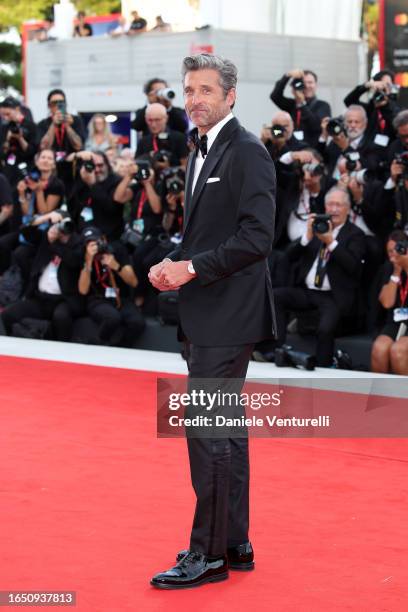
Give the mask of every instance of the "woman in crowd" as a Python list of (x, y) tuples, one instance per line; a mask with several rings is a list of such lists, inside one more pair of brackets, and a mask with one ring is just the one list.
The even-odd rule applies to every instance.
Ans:
[(35, 160), (36, 166), (23, 178), (17, 183), (18, 203), (13, 213), (14, 219), (14, 230), (0, 238), (0, 271), (4, 271), (12, 262), (18, 264), (22, 272), (24, 280), (28, 279), (32, 258), (35, 253), (35, 246), (24, 237), (20, 230), (20, 226), (29, 226), (36, 215), (44, 215), (56, 209), (61, 205), (64, 195), (64, 185), (56, 175), (56, 164), (54, 150), (44, 149), (36, 155)]
[(384, 264), (384, 272), (382, 286), (379, 296), (380, 303), (387, 311), (386, 323), (373, 344), (371, 356), (371, 368), (373, 372), (382, 373), (391, 373), (403, 375), (408, 375), (408, 337), (407, 333), (408, 327), (408, 238), (402, 230), (396, 230), (389, 235), (386, 247), (389, 261)]
[(85, 150), (95, 150), (104, 152), (108, 149), (117, 149), (117, 140), (111, 131), (110, 126), (105, 117), (102, 113), (97, 113), (92, 116), (88, 126), (88, 136), (85, 145)]

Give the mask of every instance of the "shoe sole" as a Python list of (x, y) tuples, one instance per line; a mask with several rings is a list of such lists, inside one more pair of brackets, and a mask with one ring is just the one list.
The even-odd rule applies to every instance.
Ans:
[(181, 584), (175, 585), (174, 584), (158, 583), (153, 582), (153, 580), (149, 582), (153, 587), (166, 590), (172, 590), (192, 588), (200, 586), (209, 583), (219, 582), (229, 578), (228, 572), (224, 574), (219, 574), (192, 584), (185, 585)]
[(229, 568), (230, 570), (239, 571), (251, 571), (255, 569), (255, 563), (253, 562), (249, 562), (249, 563), (229, 564)]

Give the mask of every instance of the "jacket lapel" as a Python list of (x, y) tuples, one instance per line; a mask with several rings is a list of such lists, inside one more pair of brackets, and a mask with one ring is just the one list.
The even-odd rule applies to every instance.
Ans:
[(195, 151), (191, 151), (189, 155), (187, 163), (185, 183), (184, 211), (184, 216), (185, 220), (184, 225), (186, 226), (189, 213), (191, 208), (192, 192), (192, 186), (194, 174), (196, 155)]
[[(186, 177), (186, 187), (188, 192), (187, 201), (187, 207), (185, 227), (185, 232), (194, 210), (197, 204), (204, 187), (214, 168), (222, 157), (230, 142), (233, 133), (240, 125), (237, 119), (233, 118), (222, 128), (205, 159), (204, 163), (202, 167), (194, 190), (194, 194), (191, 194), (191, 190), (194, 173), (194, 163), (190, 164), (190, 171)], [(195, 161), (195, 153), (194, 158)]]

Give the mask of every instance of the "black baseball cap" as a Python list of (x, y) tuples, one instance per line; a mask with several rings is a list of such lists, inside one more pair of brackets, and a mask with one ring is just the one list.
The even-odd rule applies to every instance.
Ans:
[(97, 227), (91, 226), (87, 226), (89, 227), (85, 227), (82, 231), (82, 238), (83, 238), (85, 242), (95, 241), (99, 240), (102, 236), (102, 232)]
[(13, 109), (20, 107), (20, 105), (19, 101), (11, 96), (7, 96), (0, 102), (0, 106), (4, 108), (15, 108)]

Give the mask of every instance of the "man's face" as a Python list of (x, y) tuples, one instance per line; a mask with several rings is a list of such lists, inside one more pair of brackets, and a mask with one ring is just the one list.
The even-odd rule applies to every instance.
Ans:
[(54, 114), (58, 111), (61, 104), (65, 104), (65, 97), (60, 94), (54, 94), (50, 99), (48, 105), (50, 110), (52, 114)]
[(19, 113), (17, 109), (9, 107), (4, 107), (3, 109), (2, 116), (4, 120), (8, 122), (13, 121), (17, 121)]
[(320, 187), (322, 175), (318, 174), (316, 175), (312, 173), (312, 171), (307, 169), (307, 166), (312, 164), (315, 165), (321, 163), (319, 160), (313, 157), (311, 162), (303, 167), (303, 183), (304, 187), (310, 191), (314, 191), (319, 190), (320, 192)]
[(230, 107), (235, 101), (236, 96), (235, 89), (229, 90), (226, 96), (224, 91), (220, 83), (220, 77), (218, 71), (211, 69), (200, 70), (187, 72), (184, 81), (184, 97), (186, 112), (193, 123), (204, 133), (210, 129), (230, 113)]
[(158, 91), (162, 89), (166, 88), (166, 83), (165, 83), (161, 81), (155, 81), (151, 86), (150, 90), (147, 94), (147, 98), (149, 103), (153, 103), (158, 101), (157, 94)]
[(108, 168), (103, 157), (99, 155), (95, 154), (93, 155), (93, 159), (95, 166), (95, 175), (97, 182), (101, 182), (103, 181), (107, 178), (108, 174)]
[(347, 219), (349, 211), (349, 206), (343, 194), (339, 191), (335, 191), (329, 195), (325, 203), (325, 209), (326, 213), (332, 215), (332, 219), (331, 219), (333, 227), (336, 227), (345, 223)]
[(316, 95), (317, 83), (313, 75), (309, 74), (305, 74), (304, 78), (303, 78), (305, 86), (304, 93), (306, 98), (311, 98), (315, 96)]
[(163, 106), (163, 111), (156, 109), (148, 111), (145, 116), (147, 124), (151, 133), (155, 135), (165, 131), (167, 126), (168, 116), (166, 111)]
[(367, 123), (365, 118), (363, 114), (359, 111), (349, 110), (351, 111), (347, 111), (345, 118), (345, 124), (347, 132), (348, 137), (353, 140), (353, 139), (357, 138), (363, 134), (366, 128)]
[(402, 143), (404, 148), (408, 150), (408, 124), (405, 125), (401, 126), (400, 126), (397, 131), (398, 132), (398, 136)]

